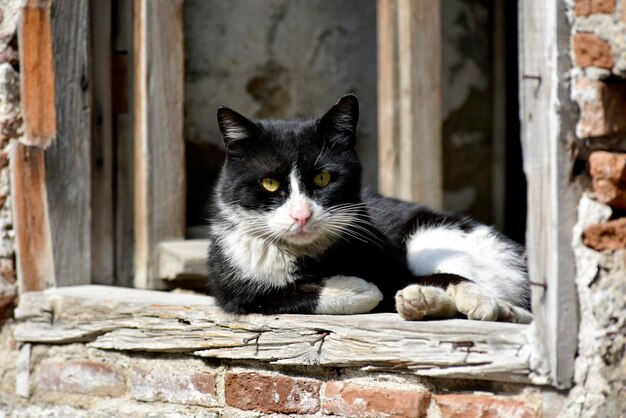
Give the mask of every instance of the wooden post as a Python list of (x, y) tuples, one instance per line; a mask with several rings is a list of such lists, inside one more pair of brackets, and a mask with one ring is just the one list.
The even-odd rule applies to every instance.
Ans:
[(91, 172), (92, 192), (91, 206), (92, 212), (91, 226), (92, 272), (92, 283), (114, 285), (115, 274), (113, 206), (113, 161), (114, 157), (113, 134), (111, 62), (112, 58), (111, 33), (112, 11), (112, 0), (90, 0), (90, 26), (92, 59), (91, 72), (93, 94), (92, 99), (92, 130), (91, 153), (92, 168)]
[(183, 0), (134, 0), (134, 97), (133, 101), (135, 157), (135, 214), (135, 286), (141, 288), (160, 288), (164, 286), (157, 276), (157, 246), (160, 241), (184, 238), (185, 190), (183, 119), (184, 71)]
[(19, 44), (21, 73), (21, 97), (25, 128), (25, 134), (22, 142), (29, 145), (46, 146), (56, 135), (56, 116), (54, 104), (54, 72), (52, 54), (52, 38), (50, 10), (51, 1), (28, 0), (23, 7), (19, 29)]
[(536, 339), (536, 356), (531, 366), (537, 373), (548, 373), (552, 384), (559, 388), (567, 388), (572, 385), (577, 339), (578, 318), (575, 283), (575, 266), (572, 245), (572, 229), (575, 222), (576, 194), (569, 180), (572, 162), (569, 157), (569, 144), (574, 138), (574, 122), (567, 116), (577, 114), (571, 107), (566, 76), (569, 70), (569, 26), (566, 19), (565, 3), (559, 2), (522, 1), (520, 5), (520, 77), (521, 119), (524, 167), (528, 183), (528, 204), (527, 239), (530, 279), (534, 282), (532, 302)]
[(54, 265), (48, 215), (47, 197), (45, 183), (44, 153), (43, 148), (15, 143), (11, 150), (11, 192), (14, 217), (14, 225), (16, 233), (16, 252), (18, 285), (21, 293), (29, 291), (38, 291), (55, 285)]
[(424, 203), (434, 208), (442, 208), (442, 169), (441, 164), (442, 142), (441, 39), (441, 0), (378, 0), (379, 131), (379, 189), (383, 194)]
[(132, 84), (131, 70), (132, 62), (131, 58), (133, 39), (133, 0), (114, 0), (113, 9), (114, 32), (113, 38), (113, 99), (114, 140), (116, 149), (115, 196), (114, 220), (115, 228), (115, 272), (116, 280), (115, 284), (119, 286), (132, 287), (134, 283), (134, 262), (133, 258), (134, 244), (133, 230), (134, 226), (134, 208), (133, 189), (134, 171), (133, 167), (134, 153), (131, 100)]
[(20, 292), (40, 290), (55, 285), (55, 278), (47, 197), (43, 147), (50, 143), (56, 135), (55, 95), (50, 6), (50, 1), (29, 0), (24, 5), (19, 27), (21, 93), (25, 130), (25, 134), (20, 143), (14, 144), (11, 151), (11, 192), (16, 238), (16, 255), (17, 273)]
[(53, 0), (51, 8), (52, 47), (53, 52), (57, 133), (56, 137), (45, 150), (46, 184), (56, 282), (57, 286), (91, 283), (91, 221), (92, 217), (91, 204), (91, 79), (89, 53), (89, 0)]

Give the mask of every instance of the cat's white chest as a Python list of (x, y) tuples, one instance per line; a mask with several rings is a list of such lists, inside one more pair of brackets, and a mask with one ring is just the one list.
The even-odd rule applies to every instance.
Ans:
[(226, 232), (223, 236), (224, 252), (228, 259), (239, 271), (236, 275), (249, 282), (254, 282), (260, 287), (282, 287), (296, 280), (294, 274), (296, 259), (294, 255), (284, 252), (274, 244), (270, 244), (267, 240), (247, 234), (239, 230), (239, 229)]

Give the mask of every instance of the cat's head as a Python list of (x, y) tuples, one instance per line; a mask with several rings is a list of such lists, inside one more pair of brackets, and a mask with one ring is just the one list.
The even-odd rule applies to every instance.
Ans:
[(355, 150), (356, 130), (359, 112), (357, 98), (353, 95), (345, 95), (320, 119), (300, 120), (263, 120), (255, 122), (228, 108), (220, 108), (217, 115), (220, 130), (225, 145), (226, 159), (217, 188), (217, 202), (222, 215), (252, 234), (280, 243), (298, 247), (308, 247), (333, 241), (344, 232), (347, 225), (356, 221), (359, 210), (361, 183), (361, 167)]

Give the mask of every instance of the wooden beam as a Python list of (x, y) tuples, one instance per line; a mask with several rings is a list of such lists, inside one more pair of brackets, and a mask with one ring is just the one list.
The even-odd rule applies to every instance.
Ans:
[(166, 241), (159, 244), (158, 251), (158, 276), (160, 279), (172, 281), (188, 279), (196, 279), (206, 281), (207, 275), (207, 259), (209, 244), (209, 240), (180, 240), (176, 241)]
[(524, 167), (528, 183), (528, 204), (527, 237), (529, 272), (532, 281), (541, 284), (533, 286), (532, 308), (535, 317), (536, 355), (530, 366), (538, 373), (547, 373), (553, 385), (559, 388), (567, 388), (572, 385), (577, 339), (578, 316), (575, 283), (575, 265), (572, 247), (572, 229), (575, 223), (577, 196), (569, 180), (572, 167), (569, 150), (574, 137), (574, 121), (568, 116), (578, 114), (569, 99), (569, 87), (565, 78), (569, 71), (570, 30), (566, 17), (565, 4), (560, 2), (541, 2), (525, 1), (520, 3), (519, 29), (520, 53), (520, 78), (521, 118)]
[[(546, 383), (529, 375), (528, 362), (530, 351), (528, 340), (528, 325), (460, 320), (407, 322), (396, 314), (338, 315), (250, 315), (238, 316), (227, 314), (215, 306), (213, 298), (201, 295), (165, 294), (161, 292), (100, 286), (78, 286), (30, 293), (22, 296), (16, 314), (18, 323), (14, 333), (16, 340), (23, 343), (60, 344), (83, 342), (97, 349), (149, 352), (182, 353), (200, 357), (249, 361), (286, 365), (316, 365), (329, 368), (346, 367), (420, 375), (521, 382)], [(325, 332), (329, 333), (322, 341), (319, 336)]]
[(25, 129), (25, 134), (21, 142), (31, 145), (47, 146), (56, 135), (56, 117), (54, 104), (55, 96), (54, 74), (52, 54), (52, 38), (50, 16), (51, 0), (27, 0), (24, 5), (18, 31), (19, 37), (21, 88), (21, 97)]
[(434, 208), (442, 208), (442, 139), (441, 43), (441, 0), (412, 1), (408, 0), (378, 0), (379, 135), (379, 189), (383, 194), (424, 203)]
[(112, 0), (90, 0), (91, 70), (92, 87), (91, 158), (91, 207), (92, 211), (91, 228), (91, 269), (92, 283), (113, 285), (115, 281), (114, 231), (113, 210), (114, 212), (113, 167), (114, 152), (113, 139), (112, 90), (112, 35), (111, 31), (112, 17)]
[(156, 268), (156, 254), (158, 242), (184, 238), (185, 214), (185, 184), (183, 118), (184, 75), (183, 0), (134, 0), (134, 97), (133, 101), (135, 157), (135, 229), (135, 286), (141, 288), (160, 288), (164, 286), (158, 278)]
[(491, 162), (492, 166), (491, 175), (491, 193), (493, 217), (493, 225), (502, 232), (505, 227), (506, 165), (507, 145), (507, 91), (506, 79), (507, 71), (506, 65), (508, 52), (506, 46), (506, 34), (507, 28), (505, 10), (505, 3), (500, 1), (492, 2), (493, 24), (492, 38), (493, 46), (492, 83), (493, 83), (492, 104), (493, 117), (492, 128), (493, 145)]
[(14, 218), (17, 273), (18, 283), (20, 292), (24, 292), (40, 290), (54, 286), (55, 282), (54, 264), (48, 214), (48, 207), (45, 183), (44, 150), (40, 147), (24, 145), (20, 143), (14, 143), (11, 149), (11, 195)]
[(89, 51), (89, 0), (54, 0), (51, 7), (52, 49), (53, 53), (57, 135), (45, 151), (46, 185), (54, 262), (56, 286), (91, 283), (91, 130), (91, 85)]
[(114, 137), (116, 153), (115, 188), (115, 206), (114, 210), (115, 222), (115, 272), (116, 280), (115, 284), (119, 286), (132, 287), (134, 280), (134, 262), (133, 258), (134, 244), (133, 230), (134, 226), (134, 211), (133, 184), (134, 178), (133, 157), (134, 151), (131, 107), (132, 77), (131, 70), (132, 60), (131, 56), (133, 41), (133, 0), (114, 0), (113, 9), (113, 45), (114, 53), (112, 65), (113, 69), (113, 99)]

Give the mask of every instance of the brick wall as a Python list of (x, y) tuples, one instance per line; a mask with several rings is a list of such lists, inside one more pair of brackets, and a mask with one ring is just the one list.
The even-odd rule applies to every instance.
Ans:
[(573, 80), (572, 97), (578, 104), (580, 113), (576, 125), (576, 136), (579, 141), (578, 145), (588, 157), (589, 173), (592, 179), (591, 186), (596, 200), (614, 209), (610, 221), (588, 226), (584, 233), (584, 244), (597, 251), (626, 249), (626, 221), (623, 217), (626, 209), (626, 129), (626, 0), (576, 0), (571, 14), (572, 26), (572, 54), (575, 65), (572, 75)]
[(626, 392), (626, 337), (624, 333), (626, 321), (626, 107), (626, 0), (576, 0), (568, 2), (571, 27), (571, 53), (573, 68), (569, 75), (572, 99), (578, 104), (579, 110), (576, 121), (574, 146), (579, 159), (587, 169), (577, 177), (584, 193), (579, 205), (578, 222), (574, 231), (574, 247), (577, 271), (576, 283), (578, 291), (580, 316), (578, 356), (576, 360), (575, 386), (568, 394), (561, 417), (626, 416), (626, 404), (623, 397)]
[[(521, 386), (473, 382), (472, 387), (484, 390), (478, 393), (463, 384), (441, 381), (437, 382), (381, 373), (364, 373), (352, 370), (321, 371), (315, 368), (261, 368), (252, 363), (235, 365), (173, 355), (126, 354), (90, 349), (80, 344), (53, 347), (33, 346), (29, 380), (30, 398), (7, 397), (15, 392), (10, 379), (0, 378), (0, 417), (4, 407), (19, 416), (36, 417), (44, 408), (49, 417), (81, 416), (99, 417), (112, 416), (126, 417), (179, 416), (209, 417), (214, 416), (249, 417), (265, 415), (363, 417), (393, 416), (404, 417), (510, 417), (529, 418), (541, 416), (539, 389), (526, 389)], [(13, 378), (17, 372), (9, 370), (6, 374)], [(0, 356), (11, 355), (0, 348)]]

